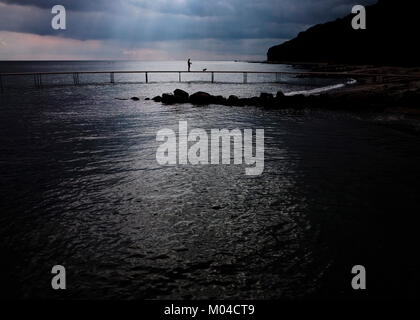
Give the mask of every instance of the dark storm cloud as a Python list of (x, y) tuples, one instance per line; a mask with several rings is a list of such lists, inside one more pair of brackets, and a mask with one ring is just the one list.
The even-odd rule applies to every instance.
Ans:
[[(326, 21), (349, 13), (356, 0), (323, 0), (318, 1), (302, 0), (264, 0), (260, 1), (242, 0), (104, 0), (91, 1), (81, 0), (61, 0), (60, 4), (65, 5), (67, 12), (67, 30), (59, 33), (50, 27), (51, 16), (50, 9), (58, 2), (54, 0), (0, 0), (4, 5), (0, 5), (0, 30), (47, 35), (54, 35), (83, 40), (105, 40), (110, 39), (136, 42), (193, 39), (262, 39), (271, 38), (286, 39), (294, 37), (298, 32), (313, 24)], [(357, 4), (372, 4), (375, 0), (357, 0)]]
[(165, 0), (127, 0), (132, 4), (139, 7), (170, 14), (180, 14), (205, 17), (216, 16), (234, 15), (240, 18), (252, 17), (261, 19), (276, 20), (280, 19), (287, 21), (305, 23), (317, 23), (323, 20), (337, 17), (337, 15), (350, 13), (350, 8), (358, 3), (363, 5), (376, 3), (376, 0), (276, 0), (206, 0), (187, 0), (183, 1)]
[(92, 1), (84, 0), (59, 0), (61, 1), (53, 0), (1, 0), (1, 2), (8, 4), (13, 4), (25, 6), (32, 6), (44, 9), (51, 9), (55, 5), (63, 5), (67, 10), (84, 11), (92, 11), (105, 10), (113, 8), (116, 4), (120, 4), (125, 0), (96, 0)]

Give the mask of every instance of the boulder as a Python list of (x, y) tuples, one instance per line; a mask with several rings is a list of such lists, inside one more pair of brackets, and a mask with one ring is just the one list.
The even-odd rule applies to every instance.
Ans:
[(231, 105), (239, 105), (239, 98), (235, 95), (230, 95), (227, 101), (228, 104)]
[(140, 99), (137, 97), (131, 97), (131, 100), (135, 101), (139, 101)]
[(196, 92), (190, 96), (189, 101), (193, 104), (209, 104), (213, 102), (213, 96), (205, 92)]
[(213, 102), (214, 104), (225, 105), (227, 102), (227, 98), (226, 100), (223, 96), (219, 95), (220, 96), (214, 96), (213, 98)]
[(186, 92), (180, 89), (176, 89), (174, 92), (174, 95), (177, 101), (181, 103), (186, 102), (187, 102), (189, 98), (189, 94)]
[(178, 102), (176, 98), (173, 94), (168, 93), (164, 93), (162, 96), (162, 103), (169, 104), (173, 104)]
[(263, 102), (270, 101), (273, 99), (274, 99), (274, 98), (273, 94), (269, 93), (261, 93), (260, 96), (260, 98)]
[(157, 96), (152, 99), (152, 100), (156, 102), (161, 102), (162, 101), (162, 97), (161, 96)]
[(249, 98), (249, 104), (252, 105), (259, 105), (260, 103), (261, 102), (259, 97), (251, 97), (253, 98)]

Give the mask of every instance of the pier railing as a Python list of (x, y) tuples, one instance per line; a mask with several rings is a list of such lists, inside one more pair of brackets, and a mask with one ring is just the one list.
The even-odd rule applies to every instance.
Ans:
[(122, 70), (118, 71), (75, 71), (53, 72), (33, 72), (11, 73), (0, 73), (0, 89), (2, 93), (5, 89), (5, 79), (9, 77), (28, 76), (33, 77), (33, 83), (36, 88), (42, 88), (44, 84), (43, 80), (52, 75), (71, 75), (73, 80), (74, 85), (81, 85), (80, 75), (97, 74), (109, 74), (109, 84), (116, 84), (115, 75), (118, 74), (142, 74), (146, 77), (144, 83), (149, 83), (150, 78), (148, 77), (152, 74), (177, 74), (179, 83), (183, 81), (183, 75), (188, 74), (209, 74), (208, 82), (215, 83), (215, 75), (220, 74), (242, 74), (242, 83), (248, 83), (248, 75), (255, 74), (275, 75), (277, 81), (282, 75), (299, 77), (302, 78), (306, 77), (319, 78), (349, 78), (358, 79), (362, 78), (366, 79), (370, 79), (375, 82), (384, 82), (384, 79), (419, 79), (420, 75), (383, 74), (362, 73), (342, 72), (326, 72), (284, 71), (278, 72), (280, 71), (175, 71), (171, 70), (165, 71), (129, 71)]

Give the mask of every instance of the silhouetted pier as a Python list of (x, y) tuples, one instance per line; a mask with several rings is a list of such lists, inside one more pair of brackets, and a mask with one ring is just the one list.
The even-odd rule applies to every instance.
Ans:
[(44, 72), (33, 72), (11, 73), (0, 73), (0, 88), (2, 93), (5, 88), (5, 79), (9, 77), (30, 76), (34, 79), (34, 86), (37, 88), (43, 88), (43, 80), (44, 80), (53, 75), (72, 76), (74, 85), (81, 85), (80, 75), (107, 74), (109, 77), (109, 84), (116, 84), (115, 75), (118, 74), (122, 75), (127, 74), (142, 74), (146, 77), (144, 83), (149, 83), (151, 73), (152, 74), (178, 74), (178, 82), (183, 82), (183, 75), (188, 74), (209, 74), (208, 82), (216, 83), (215, 76), (221, 74), (242, 74), (242, 83), (248, 83), (248, 75), (253, 74), (257, 74), (274, 75), (277, 83), (282, 76), (293, 76), (303, 78), (307, 77), (318, 78), (338, 78), (369, 79), (373, 82), (385, 82), (385, 79), (395, 79), (406, 80), (420, 78), (418, 75), (384, 74), (361, 73), (343, 72), (326, 72), (284, 71), (280, 72), (276, 71), (189, 71), (175, 71), (171, 70), (165, 71), (122, 71), (84, 71)]

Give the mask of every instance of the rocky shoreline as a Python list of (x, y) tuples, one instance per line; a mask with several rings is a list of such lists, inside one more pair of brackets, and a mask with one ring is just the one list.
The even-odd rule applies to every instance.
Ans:
[[(416, 122), (420, 122), (420, 68), (376, 66), (362, 65), (357, 66), (324, 64), (312, 64), (310, 69), (314, 71), (347, 72), (350, 79), (353, 74), (377, 75), (373, 77), (368, 76), (359, 79), (356, 84), (347, 85), (341, 88), (331, 90), (316, 94), (306, 95), (299, 94), (295, 95), (286, 95), (280, 91), (274, 94), (263, 92), (258, 96), (247, 98), (240, 97), (233, 95), (226, 97), (219, 95), (212, 95), (202, 91), (191, 94), (177, 88), (173, 93), (165, 93), (152, 99), (146, 98), (166, 105), (183, 104), (187, 103), (199, 106), (208, 105), (243, 106), (254, 106), (273, 109), (284, 109), (297, 110), (310, 109), (333, 110), (352, 112), (377, 112), (387, 114), (396, 114), (409, 117)], [(131, 100), (141, 100), (137, 97), (132, 97)]]
[[(393, 83), (370, 84), (364, 83), (357, 84), (315, 95), (298, 95), (288, 96), (280, 91), (275, 94), (262, 92), (259, 96), (248, 98), (241, 98), (235, 95), (230, 95), (229, 97), (217, 96), (204, 92), (198, 92), (190, 94), (180, 89), (176, 89), (173, 93), (165, 93), (152, 99), (146, 97), (146, 100), (151, 100), (169, 105), (189, 103), (195, 105), (210, 105), (212, 104), (230, 106), (257, 106), (274, 109), (318, 109), (352, 111), (361, 112), (392, 112), (409, 114), (415, 116), (420, 116), (420, 89), (418, 85), (395, 82)], [(136, 96), (131, 100), (140, 100)]]

